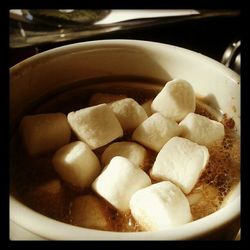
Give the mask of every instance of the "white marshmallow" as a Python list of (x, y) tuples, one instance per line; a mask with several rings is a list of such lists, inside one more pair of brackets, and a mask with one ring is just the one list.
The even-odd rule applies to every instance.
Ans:
[(92, 188), (101, 196), (105, 199), (116, 208), (121, 211), (125, 212), (129, 210), (129, 203), (130, 199), (134, 192), (151, 184), (151, 181), (148, 175), (141, 169), (133, 164), (127, 159), (120, 156), (115, 156), (110, 162), (103, 171), (96, 179), (92, 184)]
[(216, 201), (219, 195), (218, 189), (215, 187), (211, 185), (204, 185), (202, 189), (196, 190), (195, 190), (188, 195), (187, 196), (190, 206), (196, 205), (198, 204), (201, 206), (208, 207), (209, 203), (212, 203), (213, 201), (214, 205)]
[(72, 203), (70, 217), (71, 220), (73, 225), (89, 228), (103, 230), (107, 231), (112, 229), (112, 225), (111, 222), (106, 214), (106, 210), (105, 206), (102, 201), (98, 198), (92, 195), (82, 195), (84, 196), (79, 196), (74, 199)]
[(151, 105), (153, 100), (154, 99), (151, 99), (145, 102), (141, 105), (144, 109), (146, 112), (149, 118), (150, 115), (152, 115)]
[(152, 103), (151, 108), (153, 112), (160, 112), (164, 116), (168, 118), (172, 119), (178, 122), (182, 120), (188, 113), (195, 111), (195, 94), (191, 84), (184, 80), (179, 79), (175, 79), (166, 83), (164, 87), (154, 99)]
[(95, 106), (82, 109), (75, 112), (68, 113), (68, 120), (73, 131), (75, 132), (79, 139), (85, 142), (89, 145), (91, 149), (95, 149), (99, 147), (103, 146), (117, 138), (123, 136), (123, 131), (119, 122), (112, 111), (107, 104), (102, 104)]
[(127, 98), (120, 100), (109, 104), (110, 107), (115, 114), (121, 125), (124, 131), (131, 131), (133, 130), (138, 126), (145, 120), (146, 120), (148, 116), (147, 116), (146, 112), (142, 107), (142, 106), (137, 103), (134, 99), (130, 98)]
[(206, 111), (216, 120), (220, 122), (224, 121), (223, 120), (223, 113), (209, 105), (204, 102), (204, 101), (197, 98), (196, 101), (196, 108)]
[(151, 170), (151, 177), (162, 180), (170, 180), (181, 188), (186, 194), (190, 192), (197, 182), (209, 159), (209, 154), (208, 150), (205, 146), (201, 146), (187, 139), (179, 137), (172, 137), (163, 147), (157, 156), (152, 169)]
[(66, 209), (66, 204), (67, 200), (65, 190), (59, 179), (50, 179), (32, 187), (25, 195), (29, 206), (33, 209), (47, 216), (57, 219), (62, 219), (64, 215), (65, 216)]
[(181, 132), (181, 130), (177, 123), (174, 121), (165, 117), (159, 113), (155, 113), (152, 115), (136, 128), (132, 135), (132, 139), (153, 150), (157, 152), (159, 152), (165, 143), (170, 139), (175, 136), (178, 136)]
[(89, 101), (89, 106), (93, 106), (98, 105), (104, 103), (108, 103), (112, 102), (126, 98), (126, 95), (119, 94), (118, 96), (118, 94), (102, 93), (94, 93), (96, 94), (92, 95)]
[(71, 134), (71, 129), (68, 123), (66, 116), (62, 113), (51, 113), (47, 114), (42, 114), (26, 116), (22, 119), (20, 126), (20, 130), (23, 142), (27, 150), (30, 155), (36, 155), (55, 151), (56, 150), (69, 142)]
[(148, 187), (141, 189), (134, 193), (130, 201), (130, 206), (131, 212), (135, 220), (147, 231), (154, 231), (167, 229), (175, 227), (192, 221), (192, 217), (188, 200), (182, 192), (177, 186), (172, 183), (168, 181), (164, 181), (152, 185)]
[(83, 189), (91, 185), (91, 184), (98, 175), (100, 173), (101, 169), (99, 161), (95, 154), (94, 154), (86, 143), (80, 141), (76, 141), (66, 145), (58, 150), (53, 157), (52, 161), (56, 171), (60, 176), (63, 180), (69, 183), (74, 187)]
[(182, 136), (190, 140), (199, 144), (208, 146), (209, 145), (217, 141), (219, 141), (223, 139), (225, 134), (224, 127), (222, 123), (212, 120), (204, 116), (198, 114), (192, 113), (190, 113), (181, 121), (179, 125), (180, 125), (183, 131)]
[(106, 148), (101, 157), (101, 161), (104, 166), (106, 166), (114, 156), (121, 156), (126, 158), (132, 162), (135, 165), (139, 167), (143, 168), (145, 159), (147, 155), (147, 153), (146, 149), (142, 146), (136, 143), (132, 142), (122, 141), (124, 142), (116, 142), (111, 144)]

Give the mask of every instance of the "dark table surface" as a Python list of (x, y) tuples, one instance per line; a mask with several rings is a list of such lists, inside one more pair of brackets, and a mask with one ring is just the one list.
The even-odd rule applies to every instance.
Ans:
[(106, 39), (133, 39), (153, 41), (180, 46), (201, 53), (214, 59), (220, 61), (225, 50), (230, 43), (240, 38), (240, 13), (236, 11), (233, 15), (210, 16), (206, 16), (202, 18), (188, 19), (181, 20), (174, 22), (163, 21), (148, 25), (145, 25), (141, 27), (133, 28), (132, 26), (128, 29), (105, 33), (83, 38), (61, 42), (36, 45), (20, 48), (10, 48), (10, 67), (26, 58), (43, 51), (67, 44), (86, 41)]

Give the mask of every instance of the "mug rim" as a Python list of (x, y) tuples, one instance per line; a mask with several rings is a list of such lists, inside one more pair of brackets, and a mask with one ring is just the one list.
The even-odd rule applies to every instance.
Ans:
[(201, 53), (171, 44), (165, 44), (163, 43), (144, 40), (120, 39), (106, 39), (102, 40), (96, 40), (92, 41), (80, 42), (69, 44), (53, 48), (39, 53), (31, 56), (14, 65), (10, 69), (10, 75), (13, 70), (17, 70), (17, 68), (23, 66), (23, 64), (29, 64), (40, 59), (47, 56), (58, 55), (64, 54), (66, 52), (71, 52), (78, 51), (80, 48), (85, 49), (97, 48), (98, 46), (102, 46), (106, 45), (107, 47), (111, 47), (115, 45), (121, 48), (127, 45), (138, 46), (143, 46), (144, 44), (147, 46), (155, 46), (166, 47), (173, 50), (178, 50), (183, 52), (183, 53), (192, 55), (200, 57), (201, 60), (204, 60), (214, 64), (218, 67), (218, 69), (226, 72), (228, 76), (233, 79), (239, 83), (240, 77), (237, 73), (223, 64)]

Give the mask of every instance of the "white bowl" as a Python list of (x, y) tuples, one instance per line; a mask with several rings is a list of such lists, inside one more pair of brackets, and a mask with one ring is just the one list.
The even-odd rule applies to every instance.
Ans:
[[(190, 82), (198, 95), (204, 97), (210, 105), (222, 110), (234, 119), (240, 134), (240, 77), (236, 73), (210, 58), (195, 52), (175, 46), (152, 42), (132, 40), (103, 40), (99, 41), (85, 42), (64, 46), (41, 53), (25, 60), (14, 66), (10, 70), (10, 112), (11, 124), (15, 124), (30, 103), (58, 89), (68, 87), (71, 83), (81, 80), (107, 76), (133, 75), (158, 78), (168, 80), (175, 78), (181, 78)], [(199, 220), (171, 229), (155, 232), (140, 232), (130, 233), (101, 231), (82, 228), (59, 222), (44, 216), (32, 210), (10, 195), (10, 210), (11, 230), (17, 229), (27, 233), (27, 238), (38, 238), (58, 240), (177, 240), (204, 239), (234, 239), (240, 227), (240, 183), (230, 195), (222, 208), (216, 212)]]

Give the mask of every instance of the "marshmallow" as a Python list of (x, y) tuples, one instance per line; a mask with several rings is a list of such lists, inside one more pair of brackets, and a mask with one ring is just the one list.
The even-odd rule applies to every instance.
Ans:
[(108, 103), (112, 102), (126, 98), (126, 95), (119, 94), (118, 96), (118, 94), (102, 93), (97, 93), (93, 95), (92, 95), (89, 101), (89, 106), (93, 106), (98, 105), (104, 103)]
[(196, 204), (197, 204), (202, 200), (203, 196), (201, 192), (198, 192), (194, 193), (192, 192), (186, 196), (189, 202), (190, 206), (192, 206)]
[(191, 113), (186, 116), (184, 120), (181, 121), (179, 125), (180, 125), (183, 131), (182, 136), (190, 140), (199, 144), (208, 146), (209, 145), (217, 141), (219, 141), (223, 139), (225, 134), (224, 127), (222, 123), (212, 120), (204, 116), (198, 114), (192, 113)]
[(145, 148), (140, 145), (136, 143), (132, 142), (122, 141), (124, 142), (116, 142), (111, 144), (106, 148), (101, 157), (101, 161), (104, 166), (106, 166), (114, 156), (121, 156), (126, 158), (132, 162), (135, 165), (139, 167), (143, 168), (145, 159), (147, 155), (147, 152)]
[(159, 152), (165, 143), (170, 139), (175, 136), (177, 136), (181, 133), (181, 129), (180, 128), (176, 122), (170, 119), (166, 118), (159, 113), (155, 113), (152, 115), (136, 128), (132, 135), (132, 139), (153, 150), (157, 152)]
[(153, 100), (151, 99), (145, 102), (141, 105), (144, 109), (146, 112), (149, 118), (150, 115), (152, 115), (151, 105)]
[(95, 154), (94, 154), (86, 143), (80, 141), (76, 141), (66, 145), (58, 150), (53, 157), (52, 162), (56, 171), (63, 180), (69, 183), (74, 187), (82, 189), (91, 185), (91, 184), (100, 172), (101, 170), (100, 164), (98, 159)]
[(92, 188), (101, 196), (105, 199), (116, 208), (120, 211), (125, 212), (129, 210), (129, 201), (134, 192), (151, 184), (151, 181), (148, 175), (141, 169), (133, 164), (127, 159), (123, 157), (119, 156), (115, 156), (106, 167), (103, 171), (92, 184)]
[(209, 154), (208, 150), (205, 146), (201, 146), (187, 139), (179, 137), (174, 137), (166, 143), (158, 154), (151, 170), (151, 177), (162, 180), (170, 180), (181, 188), (186, 194), (190, 192), (197, 182), (209, 159)]
[(219, 195), (218, 189), (215, 187), (211, 185), (204, 185), (202, 189), (194, 190), (194, 193), (193, 191), (188, 195), (187, 196), (190, 206), (197, 205), (203, 205), (204, 207), (208, 207), (209, 203), (213, 203), (212, 202), (215, 204), (217, 199)]
[[(204, 102), (204, 101), (197, 98), (196, 101), (196, 110), (195, 112), (199, 114), (207, 117), (211, 119), (216, 120), (220, 122), (223, 121), (223, 113), (209, 105)], [(200, 111), (201, 113), (198, 112)]]
[(70, 125), (72, 129), (78, 137), (81, 140), (85, 142), (89, 145), (92, 150), (105, 145), (117, 138), (123, 136), (123, 131), (121, 126), (119, 122), (112, 111), (107, 104), (102, 104), (95, 106), (82, 109), (75, 112), (68, 113), (68, 120)]
[(26, 149), (29, 155), (37, 155), (54, 151), (66, 144), (70, 141), (71, 129), (67, 121), (66, 116), (62, 113), (51, 113), (49, 114), (43, 114), (24, 116), (21, 122), (20, 126), (20, 130), (23, 142)]
[(134, 193), (130, 201), (130, 207), (132, 215), (137, 222), (147, 231), (155, 231), (167, 229), (175, 227), (192, 221), (192, 217), (188, 200), (182, 192), (177, 186), (172, 183), (168, 181), (164, 181), (152, 185), (148, 187), (141, 189)]
[(193, 89), (191, 84), (184, 80), (179, 79), (175, 79), (166, 83), (164, 87), (158, 94), (154, 99), (151, 106), (153, 113), (160, 112), (164, 116), (168, 118), (172, 119), (178, 122), (182, 120), (188, 113), (195, 111), (195, 93)]
[(71, 208), (70, 218), (73, 225), (89, 228), (93, 229), (106, 230), (104, 231), (111, 230), (111, 222), (105, 212), (106, 212), (107, 209), (103, 203), (100, 199), (92, 195), (84, 195), (75, 198), (72, 203)]
[(57, 219), (62, 219), (65, 214), (67, 207), (67, 205), (65, 191), (59, 179), (51, 179), (31, 188), (27, 193), (26, 195), (27, 203), (31, 208), (47, 216)]
[(146, 120), (148, 116), (147, 116), (146, 112), (142, 107), (142, 106), (137, 103), (134, 99), (130, 98), (127, 98), (108, 104), (114, 113), (121, 124), (122, 128), (126, 131), (131, 131), (135, 129), (138, 126), (145, 120)]

